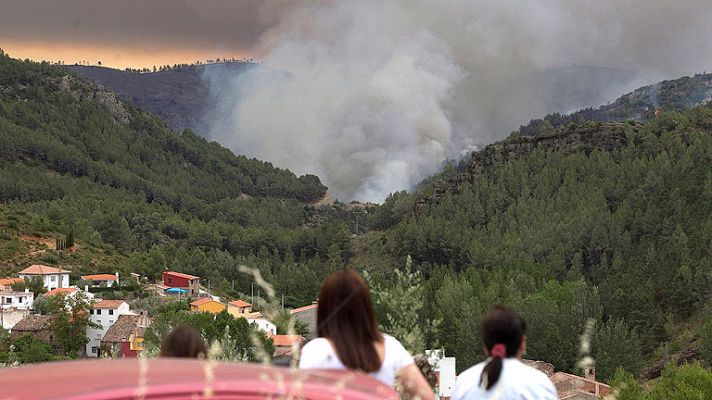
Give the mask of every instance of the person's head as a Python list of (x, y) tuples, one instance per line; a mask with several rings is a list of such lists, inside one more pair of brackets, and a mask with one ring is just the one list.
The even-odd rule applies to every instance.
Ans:
[(374, 342), (382, 340), (382, 336), (378, 329), (367, 284), (361, 276), (353, 270), (346, 269), (332, 273), (323, 283), (318, 300), (317, 317), (317, 335), (331, 341), (341, 362), (347, 367), (353, 369), (358, 369), (368, 372), (378, 371), (381, 364)]
[(205, 358), (207, 354), (205, 342), (197, 331), (189, 327), (183, 326), (179, 326), (174, 329), (163, 341), (161, 345), (160, 356), (165, 357), (203, 358)]
[(525, 322), (517, 312), (507, 306), (497, 305), (491, 309), (482, 321), (482, 336), (484, 351), (490, 358), (482, 373), (480, 384), (485, 386), (485, 389), (490, 389), (498, 380), (501, 374), (503, 358), (514, 357), (521, 358), (526, 348), (526, 326)]

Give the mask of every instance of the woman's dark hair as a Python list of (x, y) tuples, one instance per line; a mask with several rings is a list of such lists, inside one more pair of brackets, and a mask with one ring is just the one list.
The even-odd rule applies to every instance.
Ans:
[(382, 363), (375, 346), (374, 342), (383, 340), (383, 336), (378, 329), (367, 284), (361, 276), (353, 270), (346, 269), (332, 273), (323, 283), (318, 300), (317, 319), (317, 336), (330, 339), (341, 362), (350, 369), (357, 369), (367, 372), (373, 372), (379, 370)]
[(507, 306), (499, 305), (495, 305), (484, 318), (482, 324), (482, 339), (485, 347), (491, 355), (491, 359), (484, 368), (480, 380), (480, 385), (486, 384), (485, 389), (488, 390), (497, 383), (501, 374), (503, 363), (502, 357), (493, 353), (493, 349), (496, 345), (503, 346), (506, 353), (503, 357), (511, 357), (516, 356), (521, 344), (522, 339), (526, 332), (526, 323), (517, 312)]
[(174, 329), (163, 341), (161, 345), (160, 356), (165, 357), (203, 358), (207, 355), (205, 342), (197, 331), (189, 327), (183, 326), (179, 326)]

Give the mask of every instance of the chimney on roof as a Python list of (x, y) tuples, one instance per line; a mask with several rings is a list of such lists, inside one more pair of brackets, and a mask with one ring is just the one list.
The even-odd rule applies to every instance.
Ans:
[(84, 287), (84, 291), (86, 292), (90, 291), (88, 289), (88, 285), (85, 285)]
[(591, 367), (586, 369), (585, 378), (590, 380), (592, 381), (596, 381), (595, 367)]
[(25, 293), (29, 293), (29, 288), (25, 288), (24, 291)]

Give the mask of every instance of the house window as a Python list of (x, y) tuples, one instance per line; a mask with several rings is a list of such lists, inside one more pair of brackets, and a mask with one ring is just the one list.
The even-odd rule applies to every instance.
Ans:
[(94, 354), (98, 354), (99, 350), (99, 347), (92, 347), (91, 351), (93, 355)]
[(12, 298), (10, 297), (6, 297), (5, 300), (6, 300), (5, 303), (7, 304), (11, 304), (12, 302)]
[(101, 339), (101, 334), (99, 333), (97, 334), (96, 335), (96, 339)]
[(101, 315), (102, 313), (101, 314), (101, 309), (97, 309), (96, 311), (96, 315)]
[(114, 310), (112, 309), (109, 310), (109, 315), (114, 315)]
[(94, 315), (94, 311), (96, 311), (94, 309), (90, 309), (90, 315)]
[(56, 282), (57, 278), (57, 276), (52, 275), (50, 279), (51, 281), (52, 282)]
[(109, 325), (113, 325), (114, 323), (114, 321), (113, 320), (109, 320)]

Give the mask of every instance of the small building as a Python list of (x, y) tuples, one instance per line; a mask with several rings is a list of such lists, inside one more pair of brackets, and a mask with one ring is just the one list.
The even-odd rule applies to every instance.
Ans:
[(30, 292), (27, 288), (22, 291), (13, 291), (10, 286), (4, 286), (4, 290), (0, 290), (0, 308), (2, 311), (9, 309), (27, 310), (31, 309), (34, 301), (34, 293)]
[(291, 356), (292, 350), (296, 347), (298, 348), (305, 339), (300, 335), (272, 335), (274, 350), (274, 358), (287, 357)]
[(252, 312), (252, 304), (249, 303), (243, 300), (238, 300), (229, 302), (227, 308), (229, 313), (235, 317), (239, 317), (243, 316)]
[(557, 372), (549, 377), (556, 387), (559, 399), (574, 400), (588, 400), (599, 399), (609, 395), (611, 391), (610, 386), (595, 380), (595, 371), (592, 369), (588, 372), (586, 377), (583, 377), (563, 372)]
[(145, 316), (135, 315), (120, 315), (112, 326), (107, 331), (101, 341), (101, 354), (115, 355), (122, 358), (133, 358), (137, 357), (140, 351), (144, 350), (144, 340), (143, 338), (147, 324)]
[(90, 282), (90, 287), (111, 287), (119, 284), (119, 276), (118, 272), (114, 274), (102, 274), (86, 275), (81, 277), (82, 280)]
[(0, 278), (0, 291), (11, 291), (12, 289), (12, 285), (18, 284), (20, 283), (24, 283), (24, 279), (20, 278)]
[(208, 312), (213, 314), (217, 314), (226, 309), (226, 306), (223, 304), (210, 298), (202, 298), (192, 302), (190, 304), (191, 311), (196, 312)]
[(200, 277), (172, 271), (163, 272), (163, 285), (170, 288), (178, 288), (187, 289), (189, 297), (198, 297), (200, 292)]
[(52, 290), (56, 288), (65, 288), (69, 287), (69, 271), (59, 268), (43, 265), (35, 264), (19, 272), (19, 278), (29, 280), (39, 276), (43, 281), (44, 285), (47, 290)]
[(15, 340), (25, 335), (30, 334), (36, 339), (55, 347), (58, 345), (51, 329), (53, 318), (49, 315), (27, 315), (14, 325), (11, 331), (11, 337)]
[(295, 319), (305, 324), (308, 328), (308, 334), (306, 337), (307, 340), (310, 340), (316, 337), (317, 319), (317, 311), (318, 305), (315, 303), (307, 306), (300, 307), (289, 311), (290, 315), (294, 316)]
[(277, 332), (276, 325), (263, 316), (260, 312), (255, 312), (239, 316), (242, 318), (246, 318), (250, 324), (254, 326), (258, 329), (264, 332), (270, 336), (276, 335)]
[(98, 327), (87, 327), (87, 334), (88, 342), (86, 345), (86, 352), (89, 357), (101, 357), (101, 341), (109, 329), (117, 320), (120, 315), (133, 315), (129, 307), (128, 303), (122, 300), (101, 300), (92, 304), (89, 313), (89, 317), (90, 321), (98, 325)]
[(13, 327), (26, 316), (31, 314), (29, 310), (22, 310), (14, 308), (8, 309), (3, 309), (0, 315), (0, 324), (2, 327), (2, 329), (8, 330), (12, 330)]

